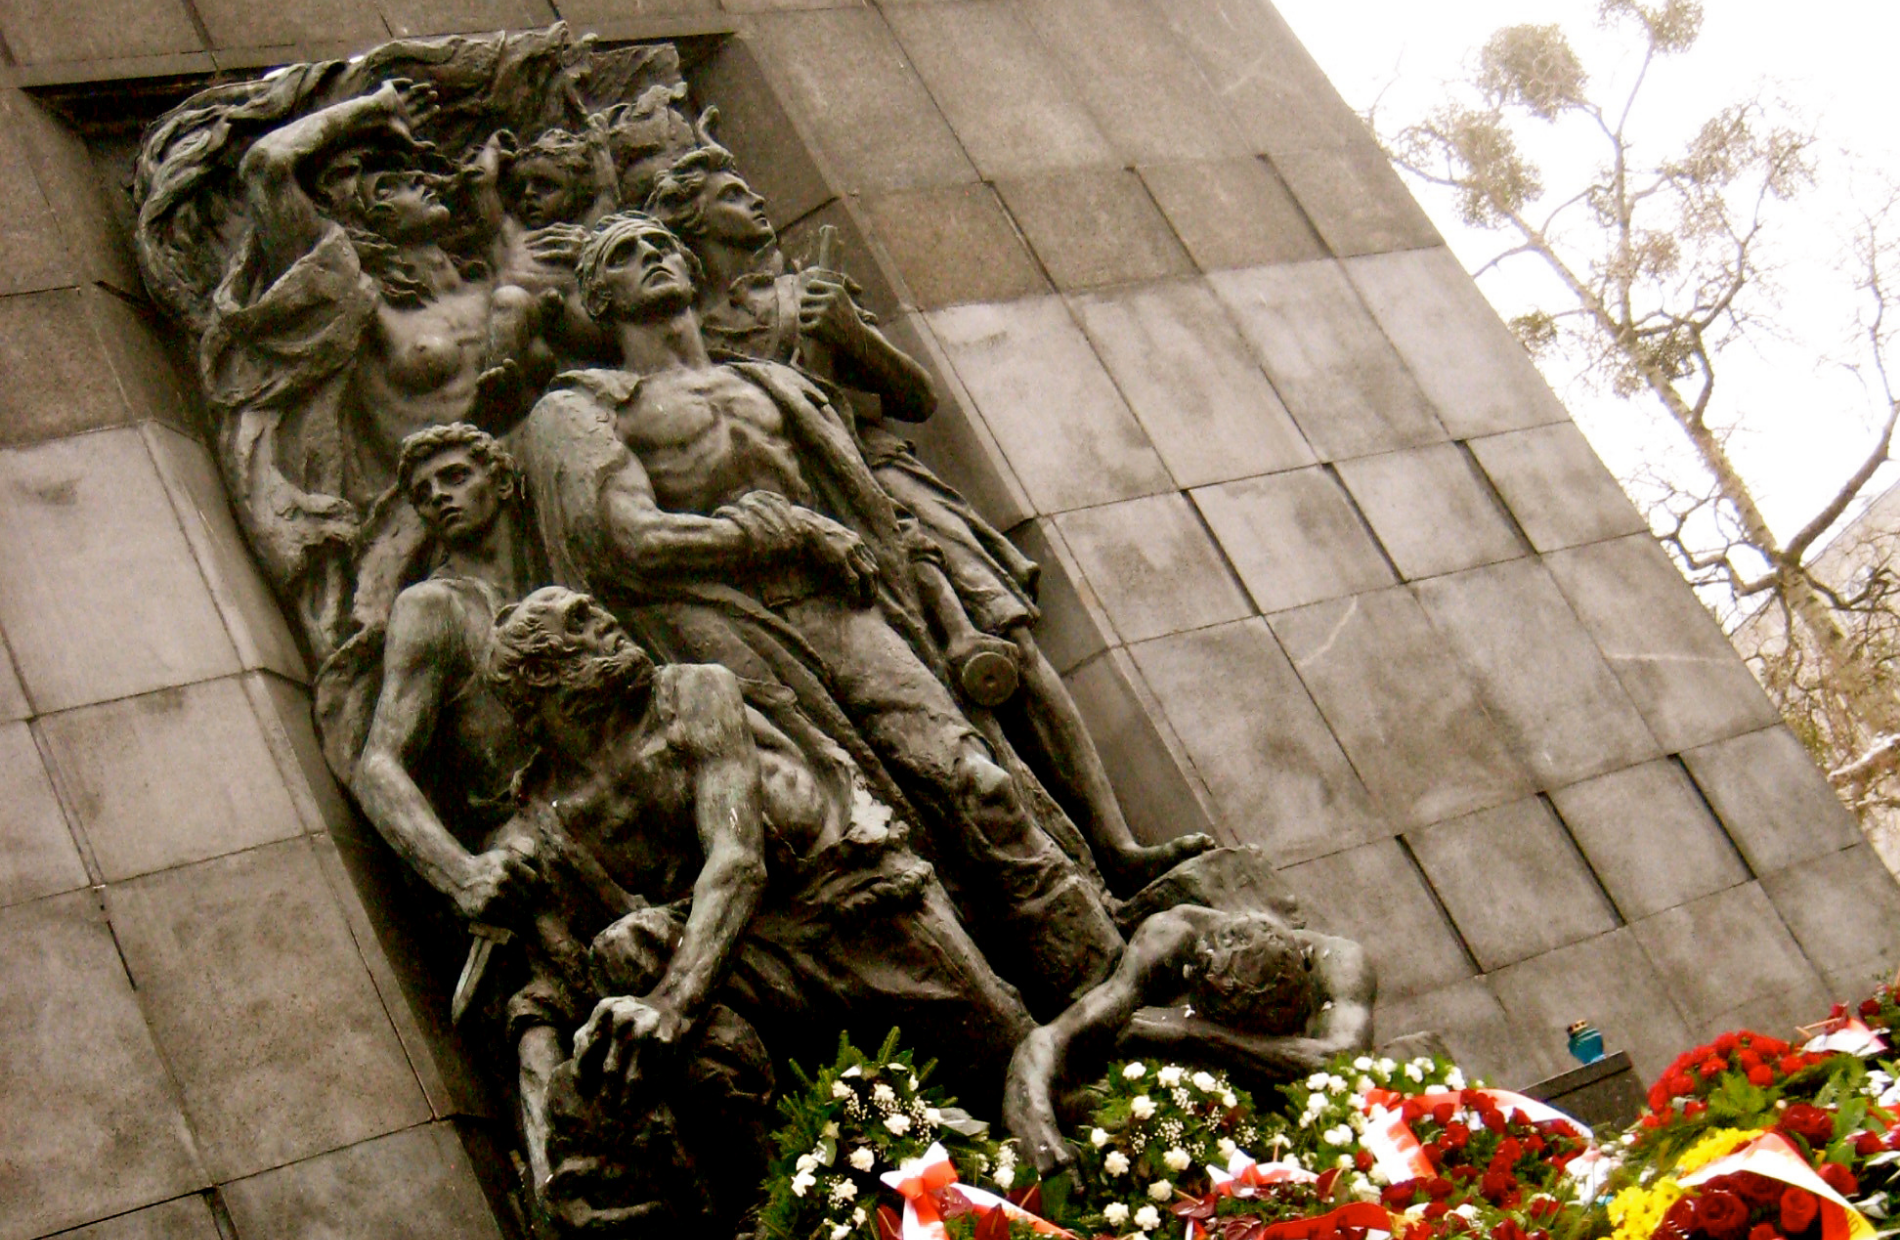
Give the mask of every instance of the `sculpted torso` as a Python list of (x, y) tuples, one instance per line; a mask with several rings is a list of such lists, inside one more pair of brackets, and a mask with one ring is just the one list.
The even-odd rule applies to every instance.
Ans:
[(785, 432), (782, 411), (762, 390), (728, 369), (717, 367), (705, 370), (666, 370), (643, 381), (633, 402), (621, 411), (615, 431), (640, 461), (650, 479), (658, 506), (670, 511), (706, 514), (752, 491), (774, 491), (801, 505), (809, 505), (811, 496)]
[[(510, 779), (524, 757), (517, 726), (484, 677), (482, 660), (494, 616), (505, 601), (491, 584), (464, 577), (433, 578), (407, 591), (404, 612), (429, 615), (440, 628), (430, 652), (438, 659), (443, 690), (430, 741), (430, 759), (418, 765), (432, 773), (432, 781), (444, 795), (441, 801), (488, 806), (505, 802)], [(479, 850), (483, 840), (463, 837), (463, 846)], [(451, 829), (463, 824), (451, 820)]]
[(432, 299), (415, 306), (378, 305), (374, 325), (352, 375), (351, 393), (376, 459), (392, 469), (403, 438), (417, 431), (467, 418), (487, 352), (491, 296), (487, 287), (456, 280)]

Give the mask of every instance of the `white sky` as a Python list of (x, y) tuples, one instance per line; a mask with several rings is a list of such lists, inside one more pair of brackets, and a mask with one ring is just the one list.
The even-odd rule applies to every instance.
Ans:
[[(1730, 448), (1782, 538), (1803, 525), (1869, 447), (1876, 408), (1859, 381), (1841, 367), (1853, 323), (1841, 264), (1855, 202), (1872, 200), (1879, 177), (1900, 178), (1894, 60), (1900, 45), (1900, 0), (1811, 0), (1799, 5), (1763, 0), (1704, 0), (1705, 24), (1697, 47), (1652, 69), (1638, 116), (1655, 123), (1661, 149), (1671, 147), (1722, 105), (1762, 89), (1789, 104), (1814, 125), (1820, 139), (1821, 179), (1780, 222), (1791, 237), (1779, 282), (1787, 342), (1766, 341), (1756, 357), (1727, 360), (1718, 389), (1734, 399), (1726, 413), (1745, 428)], [(1278, 8), (1351, 105), (1362, 110), (1377, 98), (1383, 128), (1425, 114), (1497, 27), (1519, 23), (1562, 24), (1598, 79), (1616, 80), (1616, 41), (1597, 32), (1594, 0), (1276, 0)], [(1648, 404), (1598, 396), (1552, 372), (1549, 377), (1612, 470), (1627, 478), (1666, 434)], [(1469, 270), (1504, 248), (1496, 236), (1463, 228), (1446, 198), (1414, 183), (1413, 189)], [(1521, 259), (1485, 277), (1480, 286), (1507, 316), (1531, 305), (1541, 292), (1535, 260)], [(1900, 477), (1892, 466), (1867, 494)], [(1546, 184), (1561, 184), (1553, 151)]]

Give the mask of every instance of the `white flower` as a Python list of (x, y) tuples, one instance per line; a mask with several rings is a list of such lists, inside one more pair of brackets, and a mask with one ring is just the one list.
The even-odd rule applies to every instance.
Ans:
[(841, 1178), (835, 1182), (830, 1194), (833, 1200), (839, 1202), (849, 1201), (857, 1196), (858, 1190), (857, 1185), (849, 1179)]
[(993, 1181), (1006, 1191), (1012, 1187), (1016, 1172), (1015, 1165), (1000, 1161), (992, 1174)]
[(1329, 1075), (1327, 1086), (1328, 1092), (1339, 1093), (1347, 1092), (1347, 1084), (1342, 1077), (1335, 1075)]
[(1377, 1062), (1377, 1067), (1380, 1073), (1389, 1077), (1391, 1073), (1395, 1070), (1397, 1066), (1395, 1061), (1389, 1058), (1380, 1058)]
[(1231, 1160), (1234, 1154), (1238, 1152), (1238, 1147), (1232, 1139), (1227, 1137), (1221, 1137), (1217, 1144), (1217, 1151), (1223, 1160)]
[(1416, 1083), (1421, 1083), (1423, 1080), (1423, 1073), (1416, 1062), (1405, 1064), (1404, 1073), (1408, 1079)]
[(1187, 1152), (1179, 1147), (1175, 1147), (1166, 1151), (1163, 1160), (1166, 1166), (1172, 1171), (1178, 1172), (1186, 1170), (1191, 1164), (1191, 1159)]
[[(1130, 1215), (1129, 1207), (1125, 1204), (1120, 1202), (1111, 1202), (1103, 1208), (1103, 1215), (1106, 1221), (1114, 1226), (1119, 1226), (1127, 1221)], [(1144, 1211), (1153, 1208), (1144, 1206)]]
[(1221, 1100), (1222, 1105), (1231, 1108), (1237, 1106), (1238, 1102), (1237, 1096), (1231, 1092), (1227, 1092), (1222, 1095)]
[(1452, 1209), (1450, 1213), (1457, 1214), (1469, 1221), (1474, 1221), (1477, 1217), (1477, 1209), (1468, 1202)]
[(1312, 1091), (1319, 1091), (1325, 1089), (1329, 1075), (1324, 1072), (1318, 1072), (1307, 1078), (1306, 1087)]
[(1166, 1202), (1171, 1198), (1173, 1191), (1172, 1183), (1165, 1179), (1159, 1179), (1148, 1185), (1147, 1194), (1150, 1199), (1157, 1202)]
[(1446, 1080), (1447, 1088), (1451, 1090), (1463, 1090), (1466, 1085), (1466, 1079), (1460, 1069), (1453, 1067), (1447, 1075)]
[(861, 1226), (866, 1221), (867, 1217), (865, 1210), (861, 1207), (853, 1209), (851, 1217), (851, 1223), (855, 1226)]
[(1123, 1070), (1124, 1078), (1131, 1080), (1139, 1080), (1145, 1073), (1145, 1066), (1139, 1060), (1127, 1064)]
[(831, 1089), (832, 1097), (840, 1099), (847, 1099), (853, 1096), (853, 1091), (841, 1081), (833, 1082)]
[(840, 1134), (839, 1124), (835, 1121), (826, 1123), (821, 1130), (821, 1136), (828, 1138), (836, 1139)]
[(886, 1107), (896, 1104), (896, 1094), (888, 1083), (879, 1083), (873, 1087), (872, 1094), (872, 1100)]
[(1376, 1185), (1389, 1185), (1389, 1177), (1376, 1162), (1368, 1174), (1369, 1180)]
[(1090, 1136), (1091, 1145), (1096, 1148), (1101, 1148), (1105, 1146), (1110, 1138), (1108, 1132), (1100, 1127), (1092, 1128)]
[(908, 1088), (913, 1094), (920, 1089), (920, 1081), (914, 1074), (908, 1078)]
[(857, 1077), (862, 1075), (861, 1066), (854, 1065), (840, 1073), (841, 1077), (848, 1078)]
[(1204, 1092), (1212, 1092), (1218, 1087), (1218, 1082), (1214, 1076), (1204, 1071), (1193, 1073), (1191, 1081), (1196, 1087)]
[(814, 1153), (806, 1153), (799, 1156), (795, 1163), (795, 1170), (801, 1173), (813, 1171), (819, 1164), (819, 1160)]
[(1174, 1065), (1169, 1065), (1160, 1069), (1157, 1074), (1157, 1080), (1163, 1088), (1173, 1088), (1181, 1082), (1185, 1074), (1183, 1069)]
[(1335, 1166), (1342, 1170), (1348, 1169), (1353, 1166), (1353, 1159), (1350, 1155), (1342, 1154), (1335, 1159)]
[(907, 1115), (900, 1113), (887, 1116), (884, 1121), (885, 1127), (894, 1134), (900, 1136), (907, 1132), (911, 1125), (911, 1120)]
[(1354, 1059), (1352, 1066), (1357, 1070), (1362, 1072), (1372, 1069), (1374, 1061), (1368, 1056), (1363, 1055)]
[(1160, 1215), (1154, 1206), (1144, 1206), (1133, 1216), (1136, 1226), (1145, 1230), (1152, 1230), (1158, 1228), (1160, 1224)]
[(833, 1226), (830, 1230), (830, 1240), (845, 1240), (850, 1235), (851, 1227), (849, 1224), (840, 1223)]
[(1131, 1114), (1138, 1120), (1147, 1120), (1155, 1114), (1156, 1104), (1147, 1094), (1138, 1095), (1131, 1100), (1130, 1107)]
[(869, 1146), (860, 1146), (852, 1152), (849, 1158), (849, 1162), (852, 1167), (861, 1172), (869, 1172), (875, 1164), (875, 1154)]
[(1356, 1094), (1365, 1094), (1373, 1088), (1374, 1083), (1368, 1076), (1360, 1076), (1354, 1083), (1354, 1089)]
[(1104, 1159), (1103, 1166), (1106, 1173), (1112, 1176), (1120, 1176), (1126, 1174), (1130, 1167), (1130, 1163), (1125, 1154), (1118, 1150), (1108, 1152)]
[(801, 1171), (794, 1176), (790, 1183), (790, 1187), (794, 1195), (802, 1198), (810, 1187), (816, 1184), (816, 1178), (809, 1171)]
[(926, 1123), (934, 1127), (942, 1125), (942, 1113), (937, 1107), (926, 1107), (923, 1112), (923, 1118)]

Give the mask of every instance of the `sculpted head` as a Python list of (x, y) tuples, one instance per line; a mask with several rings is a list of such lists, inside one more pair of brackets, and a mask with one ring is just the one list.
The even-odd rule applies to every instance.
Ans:
[(665, 318), (692, 304), (696, 282), (704, 275), (697, 259), (664, 224), (643, 212), (626, 211), (611, 215), (599, 222), (582, 246), (575, 273), (586, 312), (599, 322)]
[(542, 735), (551, 717), (580, 722), (595, 717), (614, 704), (643, 695), (653, 676), (653, 661), (592, 597), (552, 585), (538, 590), (497, 614), (489, 657), (488, 678), (519, 724), (532, 735)]
[(765, 211), (765, 202), (739, 175), (731, 153), (715, 143), (698, 147), (678, 159), (660, 177), (645, 209), (691, 246), (711, 241), (753, 251), (776, 241), (776, 234)]
[(543, 132), (532, 144), (517, 153), (503, 180), (504, 201), (511, 215), (527, 228), (541, 228), (556, 223), (577, 222), (595, 199), (593, 151), (587, 138), (557, 127)]
[(1231, 1028), (1274, 1034), (1299, 1033), (1321, 1001), (1308, 946), (1274, 918), (1259, 914), (1239, 914), (1201, 934), (1194, 945), (1194, 958), (1188, 970), (1190, 1002), (1197, 1013)]
[(494, 437), (467, 423), (456, 423), (418, 431), (403, 440), (397, 468), (398, 485), (433, 534), (449, 543), (483, 537), (518, 490), (518, 472), (511, 457)]

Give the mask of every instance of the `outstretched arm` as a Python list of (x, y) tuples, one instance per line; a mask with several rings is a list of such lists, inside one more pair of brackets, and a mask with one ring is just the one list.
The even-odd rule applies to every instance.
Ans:
[(799, 275), (799, 324), (801, 332), (832, 347), (833, 377), (840, 383), (879, 395), (883, 416), (909, 422), (923, 422), (935, 411), (937, 396), (929, 373), (915, 360), (891, 343), (865, 316), (852, 298), (852, 283), (840, 271), (811, 268)]

